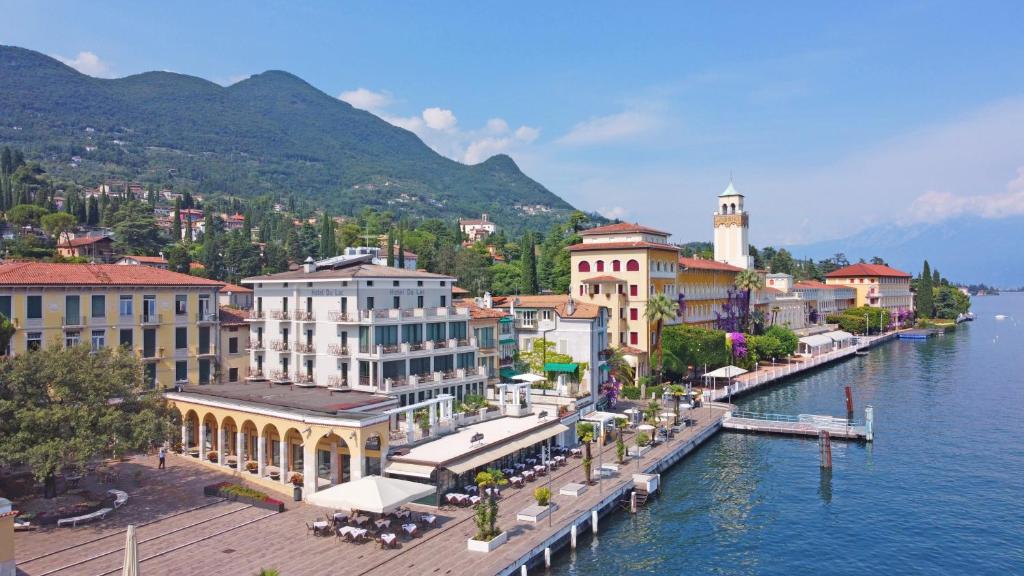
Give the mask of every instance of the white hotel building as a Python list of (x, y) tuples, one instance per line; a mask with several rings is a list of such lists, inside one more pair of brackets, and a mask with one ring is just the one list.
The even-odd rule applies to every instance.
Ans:
[(385, 393), (398, 399), (402, 407), (442, 395), (450, 394), (459, 400), (468, 394), (485, 394), (487, 368), (477, 366), (477, 344), (469, 328), (470, 310), (452, 306), (451, 288), (456, 278), (419, 271), (398, 269), (370, 263), (368, 257), (338, 258), (315, 262), (308, 260), (300, 269), (242, 280), (255, 291), (254, 307), (250, 313), (250, 368), (248, 379), (298, 386)]

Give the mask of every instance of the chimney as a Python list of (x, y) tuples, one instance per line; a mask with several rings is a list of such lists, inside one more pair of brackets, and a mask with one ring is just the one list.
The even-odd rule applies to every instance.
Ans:
[(303, 271), (306, 273), (311, 273), (316, 271), (316, 266), (315, 262), (310, 255), (304, 262), (303, 267)]
[(483, 297), (483, 301), (482, 308), (489, 309), (493, 308), (493, 301), (492, 296), (490, 292), (485, 292)]
[(570, 295), (566, 304), (565, 310), (567, 315), (570, 316), (574, 315), (575, 309), (575, 303), (571, 295)]

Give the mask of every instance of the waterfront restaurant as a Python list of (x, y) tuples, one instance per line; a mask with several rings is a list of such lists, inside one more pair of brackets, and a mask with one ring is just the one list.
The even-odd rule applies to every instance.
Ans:
[(183, 386), (164, 395), (182, 417), (181, 435), (182, 453), (195, 458), (203, 464), (225, 470), (256, 484), (291, 495), (293, 474), (300, 473), (304, 497), (331, 486), (381, 473), (388, 450), (390, 416), (383, 411), (397, 407), (398, 401), (392, 397), (362, 392), (332, 391), (325, 388), (255, 383), (240, 383), (212, 386)]
[(568, 427), (561, 423), (554, 412), (542, 411), (522, 417), (502, 417), (463, 427), (453, 434), (393, 454), (385, 471), (388, 476), (396, 476), (405, 479), (437, 484), (439, 495), (454, 489), (475, 484), (476, 473), (489, 468), (510, 469), (539, 453), (541, 446), (557, 443), (557, 436), (569, 431)]

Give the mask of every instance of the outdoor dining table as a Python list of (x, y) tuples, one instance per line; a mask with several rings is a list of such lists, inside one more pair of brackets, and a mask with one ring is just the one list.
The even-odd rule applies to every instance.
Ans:
[(426, 525), (433, 526), (436, 521), (436, 516), (431, 514), (424, 514), (420, 516), (420, 520)]
[(325, 520), (323, 521), (314, 521), (312, 524), (315, 534), (320, 535), (326, 532), (329, 526), (329, 522)]
[(526, 463), (530, 465), (534, 465), (537, 463), (537, 459), (535, 458), (529, 458), (525, 459)]
[(411, 516), (411, 512), (408, 510), (398, 510), (393, 513), (396, 519), (403, 519), (408, 518)]
[(379, 536), (381, 541), (384, 546), (392, 546), (397, 539), (397, 536), (393, 533), (383, 533)]
[(379, 519), (373, 522), (378, 529), (385, 528), (390, 528), (391, 519)]
[(475, 496), (470, 496), (469, 499), (470, 503), (474, 505), (480, 502), (481, 498), (479, 496), (473, 495)]
[(510, 476), (514, 474), (515, 473), (515, 469), (511, 468), (506, 468), (502, 470), (502, 471), (505, 476)]
[(360, 538), (364, 537), (367, 533), (366, 529), (352, 527), (350, 526), (344, 526), (338, 529), (338, 534), (344, 536), (345, 534), (349, 534), (356, 538)]
[(70, 488), (77, 488), (80, 482), (84, 475), (68, 475), (64, 477)]
[(571, 448), (570, 453), (574, 456), (578, 456), (582, 455), (582, 449), (578, 448)]
[(402, 525), (402, 530), (408, 534), (411, 537), (415, 536), (418, 530), (417, 524), (409, 523)]
[(547, 467), (541, 464), (538, 464), (533, 466), (533, 470), (538, 474), (543, 474)]
[(455, 493), (451, 493), (446, 495), (446, 499), (449, 504), (457, 505), (461, 505), (467, 500), (468, 496), (464, 494)]
[(487, 495), (500, 496), (500, 490), (496, 488), (487, 488), (486, 487), (485, 492)]
[(559, 464), (564, 464), (566, 461), (566, 457), (563, 455), (558, 455), (554, 457), (554, 461)]
[(524, 470), (523, 472), (523, 476), (527, 481), (531, 481), (535, 478), (536, 474), (533, 470)]
[(348, 514), (339, 512), (333, 513), (333, 520), (335, 525), (346, 522), (348, 519)]
[(525, 469), (527, 464), (520, 462), (514, 464), (515, 469), (520, 471)]
[(359, 526), (361, 526), (369, 521), (369, 517), (365, 516), (356, 516), (351, 518), (351, 522)]
[(521, 487), (525, 478), (518, 476), (512, 476), (509, 478), (509, 482), (514, 486)]
[(464, 489), (467, 494), (472, 495), (476, 494), (478, 492), (478, 488), (475, 486), (466, 486)]

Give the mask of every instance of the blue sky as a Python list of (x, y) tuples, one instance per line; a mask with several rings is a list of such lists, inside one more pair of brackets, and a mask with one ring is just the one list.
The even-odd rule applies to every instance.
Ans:
[(442, 154), (473, 164), (496, 152), (509, 152), (528, 174), (579, 207), (668, 229), (678, 241), (710, 239), (710, 212), (731, 174), (748, 199), (754, 244), (800, 243), (844, 235), (876, 223), (937, 220), (968, 213), (990, 217), (1024, 214), (1024, 40), (1020, 33), (1024, 4), (1010, 2), (728, 3), (450, 3), (151, 3), (0, 2), (5, 21), (0, 41), (58, 56), (90, 75), (117, 77), (154, 69), (193, 74), (225, 84), (268, 69), (284, 69), (416, 133)]

